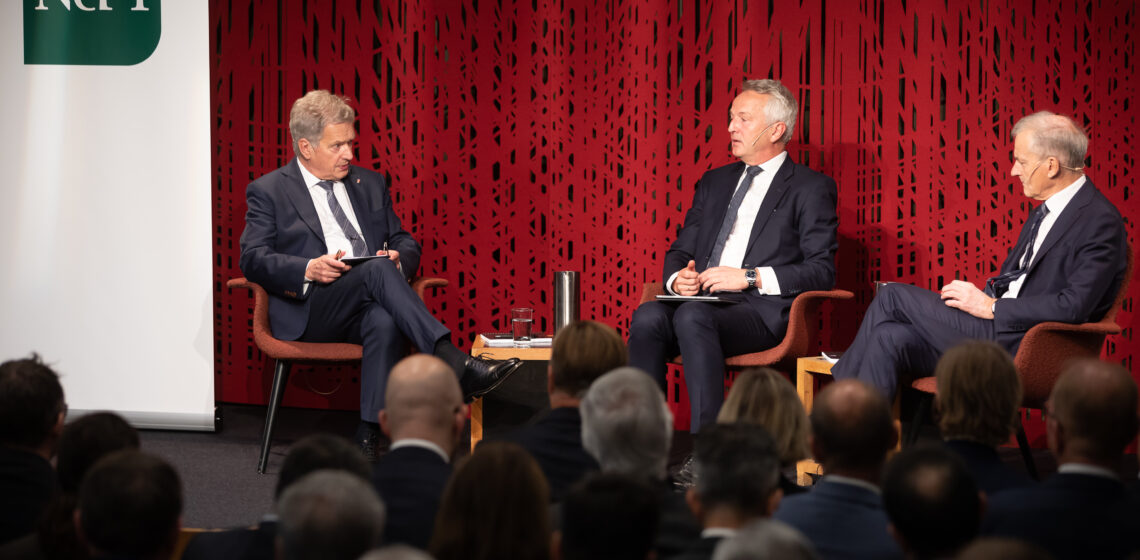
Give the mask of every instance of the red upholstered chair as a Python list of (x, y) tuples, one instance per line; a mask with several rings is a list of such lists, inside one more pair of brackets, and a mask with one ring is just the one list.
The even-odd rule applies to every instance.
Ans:
[[(790, 309), (788, 327), (784, 338), (777, 346), (764, 351), (728, 357), (726, 359), (726, 366), (736, 368), (768, 366), (785, 373), (796, 371), (796, 360), (801, 357), (811, 356), (818, 353), (818, 333), (816, 328), (820, 306), (826, 300), (848, 300), (854, 296), (851, 292), (844, 290), (830, 290), (828, 291), (807, 291), (796, 296)], [(645, 283), (642, 294), (641, 303), (653, 300), (657, 296), (665, 293), (662, 283)], [(678, 356), (672, 361), (676, 364), (683, 364), (682, 357)]]
[[(1025, 335), (1013, 359), (1023, 386), (1023, 408), (1044, 409), (1045, 402), (1067, 362), (1077, 358), (1099, 358), (1106, 335), (1117, 335), (1123, 330), (1116, 322), (1116, 317), (1121, 308), (1131, 280), (1134, 262), (1132, 248), (1129, 243), (1126, 271), (1112, 306), (1100, 321), (1078, 324), (1046, 322), (1035, 325)], [(911, 388), (923, 394), (907, 437), (907, 445), (916, 442), (919, 429), (929, 418), (931, 404), (937, 392), (935, 377), (921, 377), (912, 383)], [(1017, 436), (1019, 447), (1029, 473), (1036, 479), (1037, 473), (1024, 428), (1019, 426)]]
[[(262, 436), (260, 453), (257, 470), (263, 475), (267, 465), (272, 435), (278, 409), (287, 383), (291, 365), (295, 362), (312, 363), (331, 363), (360, 361), (362, 354), (362, 347), (356, 344), (342, 343), (320, 343), (280, 340), (274, 337), (270, 326), (268, 308), (268, 294), (261, 286), (244, 278), (233, 278), (226, 283), (230, 289), (245, 288), (252, 292), (254, 299), (252, 326), (254, 342), (261, 352), (275, 360), (274, 376), (269, 395), (267, 416)], [(422, 300), (425, 289), (446, 286), (449, 281), (439, 278), (417, 278), (411, 284)]]

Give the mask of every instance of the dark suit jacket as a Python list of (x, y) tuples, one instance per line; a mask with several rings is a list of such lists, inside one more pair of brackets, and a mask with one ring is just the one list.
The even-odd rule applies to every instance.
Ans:
[(244, 528), (215, 532), (204, 532), (197, 535), (189, 541), (182, 555), (183, 560), (210, 560), (222, 558), (237, 560), (275, 560), (275, 539), (277, 531), (277, 521), (262, 520), (255, 528)]
[[(769, 266), (773, 268), (783, 296), (762, 296), (755, 290), (746, 290), (744, 300), (758, 311), (765, 325), (774, 335), (782, 337), (786, 330), (789, 310), (795, 295), (803, 291), (832, 289), (835, 279), (834, 263), (837, 246), (836, 185), (831, 178), (793, 162), (789, 156), (777, 172), (757, 214), (744, 258), (743, 268)], [(686, 266), (689, 260), (695, 260), (698, 272), (708, 268), (710, 255), (734, 192), (745, 167), (742, 161), (708, 171), (702, 177), (696, 189), (693, 202), (677, 238), (665, 256), (663, 281)]]
[(550, 489), (551, 502), (560, 502), (572, 485), (588, 473), (599, 470), (598, 462), (582, 448), (581, 435), (581, 417), (578, 407), (559, 407), (551, 410), (532, 425), (521, 428), (508, 435), (505, 439), (515, 442), (528, 451), (535, 459), (546, 476)]
[(667, 479), (661, 483), (661, 515), (657, 537), (654, 544), (658, 558), (671, 558), (687, 550), (700, 540), (701, 527), (693, 515), (685, 499), (684, 493), (676, 491), (672, 480)]
[[(1017, 297), (999, 299), (995, 308), (994, 333), (997, 341), (1015, 354), (1025, 332), (1038, 323), (1052, 321), (1077, 324), (1101, 319), (1111, 306), (1124, 276), (1127, 263), (1126, 234), (1121, 216), (1115, 207), (1087, 179), (1054, 224), (1035, 255)], [(1022, 229), (1018, 242), (1010, 252), (1001, 269), (1002, 273), (1015, 269), (1028, 241), (1028, 227)]]
[(828, 480), (825, 476), (808, 492), (783, 499), (773, 517), (790, 525), (805, 535), (815, 546), (821, 558), (826, 559), (902, 558), (902, 552), (887, 531), (888, 520), (882, 505), (881, 496), (863, 487)]
[(426, 550), (432, 534), (436, 515), (444, 488), (452, 472), (452, 466), (433, 451), (419, 447), (400, 447), (389, 452), (379, 459), (373, 470), (372, 482), (387, 508), (387, 521), (382, 540), (386, 544), (404, 543)]
[(1013, 469), (1003, 463), (994, 448), (984, 444), (962, 440), (950, 440), (945, 442), (945, 446), (961, 458), (980, 489), (990, 496), (1008, 489), (1026, 487), (1034, 484), (1028, 476)]
[(40, 518), (46, 507), (58, 490), (57, 478), (54, 470), (49, 462), (33, 452), (9, 447), (0, 446), (0, 491), (4, 504), (0, 509), (0, 544), (10, 541), (35, 531)]
[[(285, 340), (295, 340), (303, 334), (308, 320), (309, 302), (303, 289), (305, 270), (309, 260), (328, 253), (321, 225), (311, 196), (303, 180), (298, 161), (294, 158), (286, 165), (261, 177), (250, 184), (246, 190), (247, 201), (246, 226), (240, 240), (241, 250), (240, 267), (246, 277), (266, 289), (270, 298), (270, 322), (275, 337)], [(384, 178), (380, 174), (353, 165), (343, 181), (370, 254), (374, 254), (386, 241), (390, 249), (399, 250), (402, 272), (410, 279), (418, 268), (421, 254), (421, 247), (403, 228), (393, 209), (391, 197)]]
[(1122, 558), (1140, 549), (1140, 508), (1133, 502), (1120, 481), (1099, 476), (1073, 473), (1059, 473), (1035, 487), (1008, 490), (993, 497), (990, 501), (980, 530), (983, 535), (1006, 536), (1034, 542), (1049, 551), (1058, 560), (1069, 558)]
[(702, 537), (693, 543), (690, 547), (680, 554), (670, 558), (673, 560), (707, 560), (711, 559), (716, 547), (721, 542), (722, 537), (717, 536), (713, 537)]

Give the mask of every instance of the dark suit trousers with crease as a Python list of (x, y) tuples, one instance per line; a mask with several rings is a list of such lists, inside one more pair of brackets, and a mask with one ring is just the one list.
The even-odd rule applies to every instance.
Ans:
[(668, 361), (680, 354), (683, 358), (683, 369), (690, 398), (691, 421), (690, 433), (698, 433), (702, 426), (715, 424), (717, 415), (724, 400), (725, 357), (765, 350), (779, 344), (779, 339), (767, 329), (758, 313), (747, 303), (716, 304), (699, 302), (670, 303), (652, 301), (641, 304), (631, 319), (629, 345), (630, 364), (647, 372), (665, 389)]
[(349, 342), (363, 345), (360, 410), (362, 421), (377, 422), (379, 412), (383, 407), (387, 376), (392, 367), (407, 354), (407, 342), (411, 341), (420, 351), (431, 352), (438, 340), (450, 334), (449, 330), (433, 317), (402, 274), (392, 262), (384, 259), (373, 259), (356, 266), (331, 284), (312, 284), (309, 316), (305, 331), (299, 340), (311, 342)]

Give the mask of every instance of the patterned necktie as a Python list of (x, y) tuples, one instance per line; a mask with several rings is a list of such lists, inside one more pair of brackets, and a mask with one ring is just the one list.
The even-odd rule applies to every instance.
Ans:
[(746, 176), (732, 197), (708, 261), (707, 266), (718, 266), (728, 238), (736, 221), (741, 204), (752, 184), (753, 180), (762, 170), (759, 166), (749, 166), (746, 171)]
[(333, 190), (333, 181), (324, 180), (318, 183), (322, 188), (326, 190), (328, 205), (336, 221), (351, 244), (354, 257), (366, 256), (367, 252), (367, 246), (362, 236), (358, 234), (337, 200)]
[(1026, 246), (1021, 257), (1016, 261), (1014, 269), (987, 280), (984, 292), (991, 297), (999, 298), (1007, 291), (1010, 284), (1024, 273), (1031, 263), (1034, 255), (1034, 246), (1039, 228), (1044, 218), (1049, 212), (1048, 208), (1043, 202), (1034, 212), (1030, 222), (1026, 242)]

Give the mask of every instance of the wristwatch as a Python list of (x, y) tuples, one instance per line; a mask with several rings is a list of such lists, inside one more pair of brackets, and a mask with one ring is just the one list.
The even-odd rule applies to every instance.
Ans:
[(755, 268), (750, 268), (745, 270), (745, 275), (747, 282), (747, 287), (751, 289), (756, 287), (757, 276), (757, 272)]

